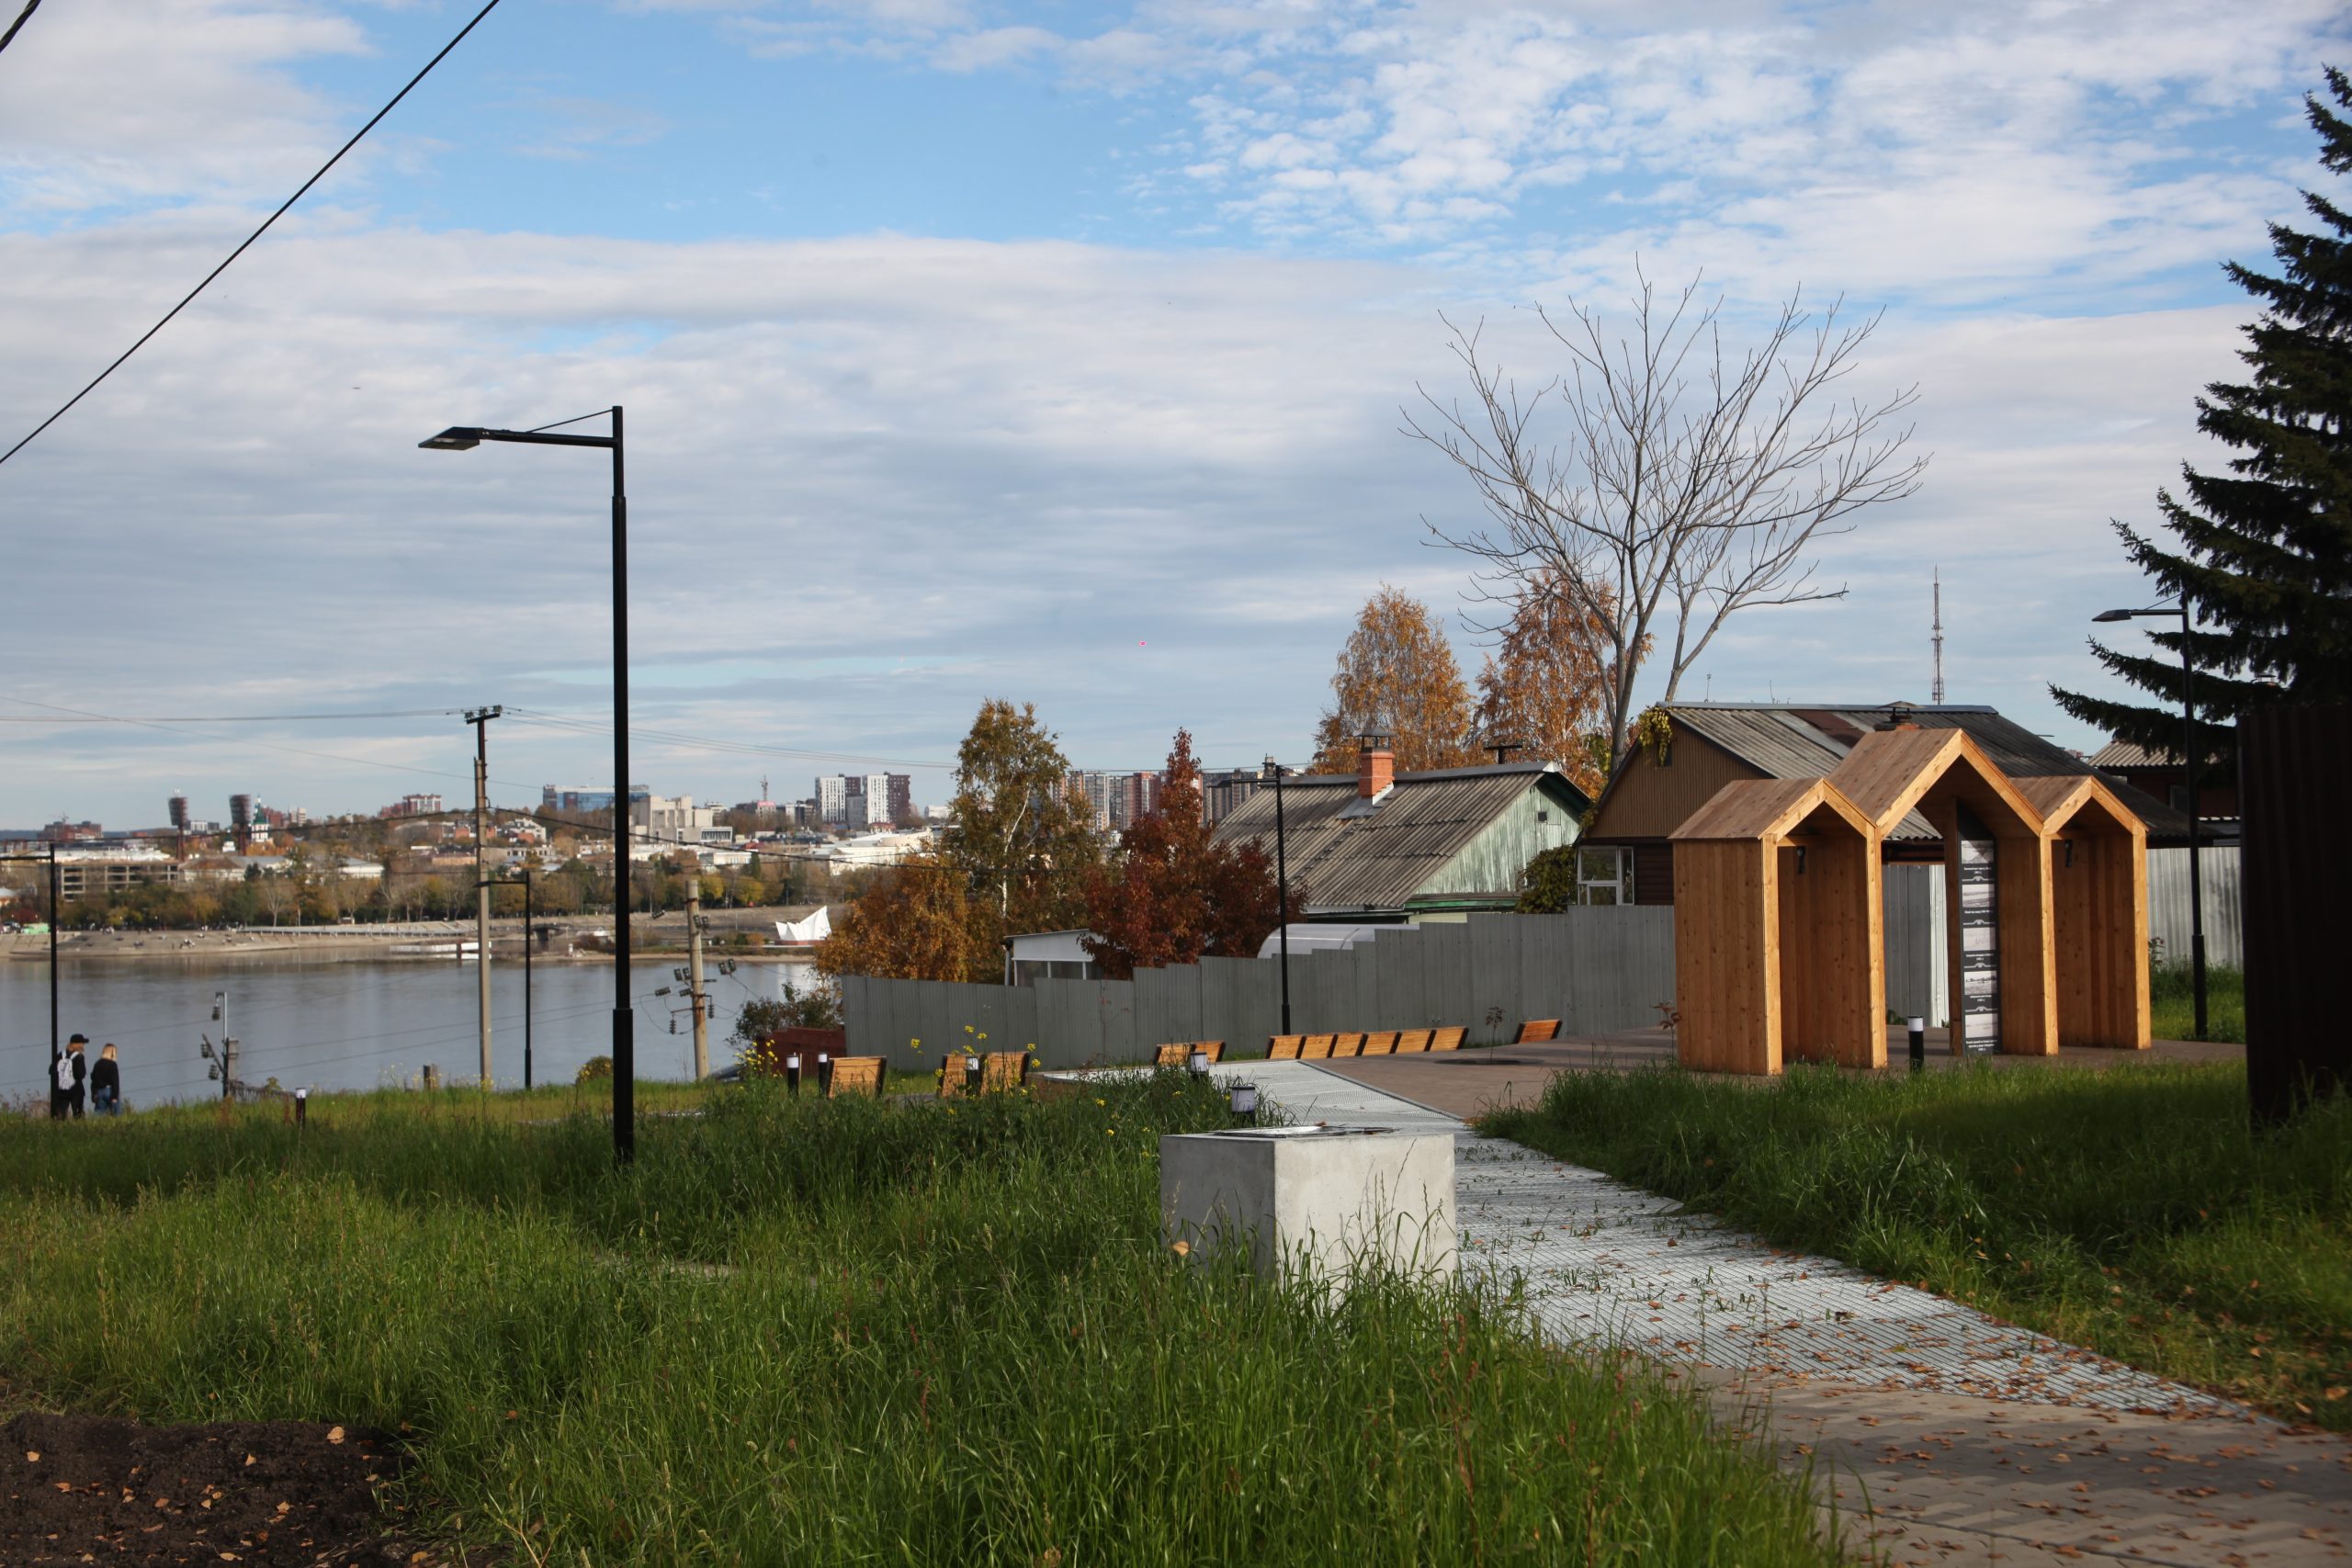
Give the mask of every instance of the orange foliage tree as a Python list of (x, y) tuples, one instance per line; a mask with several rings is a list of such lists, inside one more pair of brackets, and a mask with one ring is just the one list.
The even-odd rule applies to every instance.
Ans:
[(1192, 963), (1204, 956), (1252, 957), (1283, 916), (1271, 859), (1254, 843), (1217, 845), (1204, 817), (1202, 779), (1188, 731), (1175, 736), (1157, 810), (1135, 821), (1123, 834), (1115, 863), (1089, 871), (1083, 888), (1090, 936), (1083, 945), (1112, 977), (1129, 978), (1136, 968)]
[(1608, 694), (1611, 679), (1608, 628), (1594, 615), (1578, 610), (1579, 598), (1557, 592), (1549, 573), (1541, 573), (1523, 584), (1501, 629), (1500, 660), (1489, 654), (1478, 677), (1477, 724), (1489, 740), (1510, 741), (1527, 747), (1536, 759), (1553, 761), (1588, 795), (1597, 797), (1606, 780)]
[(814, 953), (815, 964), (824, 975), (972, 982), (997, 979), (998, 956), (981, 938), (982, 919), (967, 892), (968, 879), (962, 870), (935, 856), (914, 856), (881, 873)]
[(1390, 736), (1399, 773), (1471, 765), (1482, 760), (1474, 701), (1436, 615), (1428, 606), (1384, 582), (1367, 603), (1340, 653), (1332, 681), (1333, 704), (1321, 716), (1316, 736), (1317, 756), (1308, 773), (1352, 773), (1356, 766), (1356, 737), (1375, 732)]

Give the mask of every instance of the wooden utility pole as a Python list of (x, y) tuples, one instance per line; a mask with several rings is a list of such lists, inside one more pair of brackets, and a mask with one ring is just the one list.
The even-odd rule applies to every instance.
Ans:
[(688, 929), (690, 999), (693, 1011), (694, 1077), (698, 1080), (708, 1076), (707, 1024), (708, 1009), (704, 988), (703, 932), (699, 886), (699, 864), (688, 874), (686, 909)]
[(480, 1088), (487, 1093), (493, 1086), (492, 1045), (491, 919), (492, 892), (487, 863), (488, 802), (486, 746), (487, 722), (503, 715), (503, 705), (468, 711), (464, 719), (477, 728), (477, 755), (474, 767), (479, 1016), (480, 1049)]

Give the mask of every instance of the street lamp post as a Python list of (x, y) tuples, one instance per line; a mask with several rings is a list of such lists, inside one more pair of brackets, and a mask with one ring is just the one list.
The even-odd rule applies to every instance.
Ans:
[(1287, 938), (1288, 910), (1286, 867), (1286, 841), (1282, 780), (1285, 770), (1272, 756), (1264, 759), (1262, 776), (1271, 778), (1274, 793), (1277, 821), (1278, 909), (1278, 935), (1281, 985), (1281, 1032), (1286, 1036), (1292, 1032)]
[(483, 442), (605, 448), (612, 453), (611, 543), (613, 598), (614, 736), (614, 851), (616, 913), (615, 938), (615, 1001), (612, 1021), (612, 1090), (614, 1146), (616, 1162), (627, 1164), (634, 1156), (633, 1078), (634, 1075), (633, 1014), (629, 1003), (630, 940), (626, 897), (628, 859), (628, 790), (627, 523), (623, 411), (617, 404), (610, 409), (611, 434), (598, 436), (560, 433), (553, 426), (526, 432), (454, 426), (419, 444), (424, 449), (469, 450)]
[(2183, 745), (2181, 753), (2188, 828), (2194, 1038), (2203, 1042), (2208, 1032), (2206, 953), (2201, 893), (2198, 788), (2199, 756), (2196, 745), (2193, 698), (2192, 612), (2189, 596), (2183, 591), (2177, 606), (2106, 610), (2094, 616), (2095, 623), (2114, 623), (2142, 617), (2178, 615), (2181, 623), (2183, 679), (2182, 704)]

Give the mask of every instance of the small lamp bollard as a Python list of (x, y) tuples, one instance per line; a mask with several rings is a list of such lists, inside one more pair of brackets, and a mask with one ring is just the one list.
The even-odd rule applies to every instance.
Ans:
[(981, 1084), (982, 1066), (981, 1058), (976, 1054), (967, 1054), (964, 1057), (965, 1089), (967, 1094), (978, 1094)]
[(1925, 1026), (1923, 1018), (1915, 1016), (1907, 1020), (1908, 1059), (1910, 1070), (1916, 1072), (1923, 1070), (1925, 1060)]
[(1230, 1108), (1236, 1119), (1254, 1126), (1257, 1117), (1259, 1095), (1255, 1084), (1237, 1083), (1231, 1087)]
[(306, 1125), (307, 1105), (309, 1091), (308, 1088), (300, 1088), (294, 1093), (294, 1120), (298, 1127)]
[(1192, 1077), (1197, 1079), (1205, 1077), (1209, 1071), (1209, 1059), (1205, 1051), (1196, 1049), (1191, 1053), (1188, 1061), (1188, 1069)]
[(786, 1055), (784, 1061), (786, 1077), (789, 1092), (797, 1097), (801, 1082), (801, 1055), (796, 1051)]
[(820, 1094), (829, 1093), (831, 1075), (831, 1062), (829, 1053), (820, 1050), (816, 1056), (817, 1088)]

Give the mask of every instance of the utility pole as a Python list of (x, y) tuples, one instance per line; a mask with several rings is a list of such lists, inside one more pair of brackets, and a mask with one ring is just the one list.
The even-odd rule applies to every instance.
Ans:
[(532, 868), (526, 865), (523, 872), (525, 894), (524, 967), (525, 980), (524, 1056), (524, 1087), (527, 1092), (533, 1086), (532, 951), (536, 941)]
[(708, 1010), (704, 987), (703, 930), (699, 886), (699, 867), (689, 873), (686, 908), (689, 941), (689, 969), (690, 998), (693, 1013), (694, 1077), (698, 1080), (708, 1077), (707, 1024)]
[(1931, 625), (1931, 640), (1933, 651), (1933, 665), (1931, 693), (1931, 705), (1939, 706), (1943, 705), (1946, 700), (1942, 657), (1944, 638), (1940, 613), (1939, 567), (1933, 576), (1933, 614)]
[(465, 721), (477, 728), (477, 755), (474, 768), (480, 1056), (480, 1088), (486, 1092), (492, 1089), (491, 946), (490, 920), (492, 897), (486, 859), (488, 815), (486, 740), (488, 722), (503, 715), (503, 705), (466, 711)]

